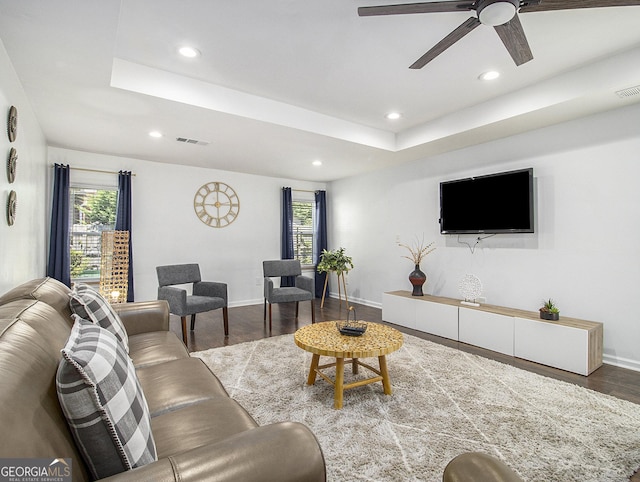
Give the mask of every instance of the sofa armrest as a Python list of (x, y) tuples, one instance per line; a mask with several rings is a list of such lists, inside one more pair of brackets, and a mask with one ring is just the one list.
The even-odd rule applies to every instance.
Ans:
[(112, 305), (121, 319), (129, 336), (142, 333), (157, 331), (169, 331), (169, 306), (167, 302), (163, 300), (154, 300), (150, 301), (136, 302)]
[(315, 437), (306, 426), (295, 422), (282, 422), (245, 431), (214, 444), (210, 444), (159, 460), (148, 465), (101, 480), (112, 482), (168, 482), (172, 481), (189, 482), (270, 482), (325, 482), (326, 478), (324, 458), (320, 447)]

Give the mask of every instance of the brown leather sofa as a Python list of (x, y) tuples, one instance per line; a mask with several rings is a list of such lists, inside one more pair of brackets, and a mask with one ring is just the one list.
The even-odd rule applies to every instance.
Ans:
[(452, 459), (446, 467), (443, 474), (443, 482), (523, 482), (516, 472), (496, 458), (487, 454), (478, 452), (466, 452)]
[[(217, 378), (200, 359), (190, 357), (185, 346), (169, 329), (169, 307), (163, 300), (122, 304), (117, 310), (127, 330), (131, 357), (151, 414), (151, 427), (157, 450), (158, 461), (102, 480), (143, 481), (257, 481), (326, 481), (325, 464), (321, 449), (314, 435), (302, 424), (286, 422), (259, 427), (250, 415), (229, 396)], [(0, 297), (0, 425), (4, 434), (0, 438), (0, 458), (71, 458), (73, 481), (90, 481), (90, 476), (68, 427), (57, 397), (55, 378), (63, 348), (70, 334), (72, 323), (68, 288), (56, 280), (45, 278), (24, 283)]]

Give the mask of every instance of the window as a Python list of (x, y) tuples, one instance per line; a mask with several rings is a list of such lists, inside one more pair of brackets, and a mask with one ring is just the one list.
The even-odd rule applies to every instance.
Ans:
[(75, 187), (71, 186), (70, 191), (70, 255), (71, 279), (88, 280), (99, 279), (100, 275), (101, 245), (101, 235), (102, 231), (114, 230), (115, 225), (117, 194), (117, 190), (113, 188), (97, 188)]
[(314, 265), (313, 255), (314, 251), (314, 230), (315, 202), (306, 200), (292, 200), (293, 218), (293, 234), (294, 258), (300, 260), (302, 266), (310, 266)]

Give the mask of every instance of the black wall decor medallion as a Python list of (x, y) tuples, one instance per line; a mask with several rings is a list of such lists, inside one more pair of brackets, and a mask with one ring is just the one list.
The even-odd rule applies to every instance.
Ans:
[(9, 111), (7, 131), (8, 133), (8, 137), (10, 142), (14, 142), (17, 134), (18, 116), (17, 108), (12, 105)]

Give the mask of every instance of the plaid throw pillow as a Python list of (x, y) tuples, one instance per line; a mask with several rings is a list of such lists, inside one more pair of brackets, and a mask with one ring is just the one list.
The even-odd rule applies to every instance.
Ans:
[(124, 326), (120, 318), (107, 301), (97, 291), (86, 285), (76, 283), (70, 294), (70, 305), (72, 312), (76, 314), (83, 319), (91, 321), (108, 330), (116, 336), (124, 346), (128, 354), (129, 351), (128, 342), (128, 336)]
[(89, 321), (76, 318), (69, 340), (62, 350), (62, 358), (59, 365), (56, 378), (58, 398), (74, 438), (93, 477), (98, 479), (110, 476), (158, 460), (152, 434), (149, 410), (131, 361), (121, 344), (112, 333)]

